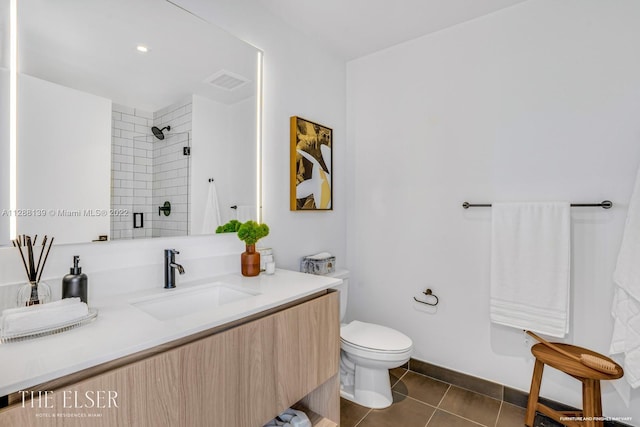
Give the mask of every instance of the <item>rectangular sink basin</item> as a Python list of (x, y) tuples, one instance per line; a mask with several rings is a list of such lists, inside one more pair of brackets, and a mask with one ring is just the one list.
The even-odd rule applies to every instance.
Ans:
[(179, 288), (168, 290), (161, 294), (157, 294), (146, 298), (136, 300), (131, 302), (132, 305), (141, 310), (160, 320), (167, 320), (176, 318), (202, 311), (207, 311), (228, 304), (256, 296), (261, 294), (257, 292), (230, 286), (221, 282), (215, 282), (181, 289)]

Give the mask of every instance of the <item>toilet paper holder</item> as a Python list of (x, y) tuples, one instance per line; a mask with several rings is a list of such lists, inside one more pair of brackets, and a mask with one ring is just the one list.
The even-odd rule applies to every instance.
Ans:
[(426, 305), (435, 306), (438, 304), (439, 300), (437, 296), (433, 294), (431, 289), (427, 288), (423, 293), (425, 295), (429, 297), (433, 297), (436, 301), (433, 303), (428, 302), (417, 299), (415, 296), (413, 298), (415, 301)]

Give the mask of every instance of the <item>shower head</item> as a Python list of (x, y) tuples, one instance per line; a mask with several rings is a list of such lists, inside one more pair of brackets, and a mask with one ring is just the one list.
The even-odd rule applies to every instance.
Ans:
[(170, 126), (166, 126), (161, 129), (160, 130), (157, 126), (153, 126), (151, 129), (155, 137), (156, 137), (160, 140), (164, 140), (165, 136), (163, 132), (166, 129), (168, 131), (172, 130)]

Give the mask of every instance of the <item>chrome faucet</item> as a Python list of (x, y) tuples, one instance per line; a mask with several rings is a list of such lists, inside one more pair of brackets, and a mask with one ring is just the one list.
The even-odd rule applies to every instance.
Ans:
[(180, 253), (174, 249), (164, 249), (164, 289), (171, 289), (176, 287), (175, 282), (175, 269), (177, 269), (180, 275), (185, 273), (183, 266), (175, 262), (175, 255)]

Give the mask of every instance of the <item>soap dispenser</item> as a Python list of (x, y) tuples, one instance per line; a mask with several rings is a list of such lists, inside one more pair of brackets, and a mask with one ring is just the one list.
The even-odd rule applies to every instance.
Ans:
[(81, 267), (79, 267), (80, 256), (74, 256), (74, 264), (72, 268), (70, 268), (70, 273), (64, 276), (62, 284), (62, 298), (66, 298), (79, 297), (83, 303), (87, 303), (87, 288), (88, 280), (86, 275), (81, 272)]

